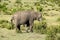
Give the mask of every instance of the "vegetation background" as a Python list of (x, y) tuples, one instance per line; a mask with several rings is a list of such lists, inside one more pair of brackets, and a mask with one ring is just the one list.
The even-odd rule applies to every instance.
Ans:
[[(0, 40), (60, 40), (60, 0), (0, 0)], [(33, 33), (24, 33), (26, 32), (20, 33), (16, 33), (14, 27), (12, 27), (10, 20), (12, 15), (17, 11), (22, 11), (23, 10), (32, 10), (42, 12), (43, 20), (39, 22), (36, 20), (34, 22), (34, 29), (33, 27), (34, 31)], [(23, 31), (27, 28), (24, 27), (22, 27), (22, 31)]]

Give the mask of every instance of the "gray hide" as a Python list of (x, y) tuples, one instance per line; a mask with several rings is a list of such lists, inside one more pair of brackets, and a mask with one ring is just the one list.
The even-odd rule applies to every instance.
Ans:
[[(36, 20), (40, 21), (42, 17), (42, 16), (41, 12), (37, 12), (33, 11), (29, 10), (31, 11), (27, 10), (29, 11), (19, 11), (14, 14), (11, 19), (11, 21), (14, 25), (15, 24), (16, 29), (20, 30), (20, 25), (24, 24), (22, 25), (27, 24), (25, 25), (29, 26), (30, 32), (33, 32), (33, 24), (34, 20)], [(28, 33), (28, 30), (27, 31)]]

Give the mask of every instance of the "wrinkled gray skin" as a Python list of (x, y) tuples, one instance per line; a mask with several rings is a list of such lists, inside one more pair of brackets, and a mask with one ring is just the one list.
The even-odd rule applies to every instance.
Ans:
[(26, 24), (28, 26), (26, 27), (30, 27), (27, 29), (27, 33), (30, 28), (30, 32), (33, 32), (33, 24), (34, 20), (36, 20), (40, 21), (42, 17), (42, 14), (40, 12), (30, 11), (32, 10), (28, 11), (30, 10), (26, 11), (19, 11), (14, 14), (11, 19), (11, 23), (15, 24), (16, 29), (20, 30), (20, 25), (22, 25)]

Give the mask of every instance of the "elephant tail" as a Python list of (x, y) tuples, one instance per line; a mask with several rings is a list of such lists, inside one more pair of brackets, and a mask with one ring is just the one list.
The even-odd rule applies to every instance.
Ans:
[(14, 17), (11, 18), (11, 23), (13, 23), (13, 21)]
[(11, 21), (11, 25), (12, 25), (11, 29), (14, 29), (14, 22), (13, 24), (14, 17), (12, 17), (10, 21)]

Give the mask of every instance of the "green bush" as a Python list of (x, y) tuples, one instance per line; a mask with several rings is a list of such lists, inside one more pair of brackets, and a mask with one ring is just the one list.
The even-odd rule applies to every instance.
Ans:
[(47, 32), (46, 31), (47, 24), (45, 20), (45, 19), (39, 22), (37, 21), (35, 21), (34, 26), (34, 30), (35, 32), (43, 34)]
[[(3, 0), (2, 2), (1, 0), (0, 6), (0, 10), (4, 12), (3, 14), (5, 14), (10, 15), (19, 10), (30, 10), (34, 9), (32, 10), (42, 11), (43, 9), (41, 5), (40, 6), (40, 2), (32, 2), (34, 3), (29, 2), (25, 2), (25, 3), (20, 0), (16, 0), (15, 3), (15, 4), (11, 2), (13, 1), (6, 0), (8, 1)], [(13, 4), (12, 6), (8, 4), (11, 3)], [(4, 2), (3, 3), (3, 1), (4, 1)], [(11, 6), (11, 7), (10, 8), (10, 6)], [(11, 9), (12, 9), (12, 10), (11, 11)]]
[(60, 17), (56, 19), (58, 20), (56, 21), (60, 21)]
[(57, 36), (57, 40), (60, 40), (60, 36)]
[(43, 15), (48, 16), (49, 16), (48, 13), (43, 13)]
[(0, 20), (0, 24), (2, 24), (4, 22), (8, 23), (8, 21), (6, 20)]
[(12, 26), (10, 22), (6, 20), (0, 20), (0, 27), (10, 29), (12, 29)]
[(51, 26), (47, 27), (47, 35), (46, 40), (56, 40), (57, 39), (56, 35), (57, 37), (56, 32), (57, 34), (57, 30), (54, 26)]
[(57, 33), (60, 33), (60, 25), (57, 25)]
[(11, 24), (7, 23), (3, 23), (2, 26), (4, 28), (11, 29), (12, 25), (11, 27)]

